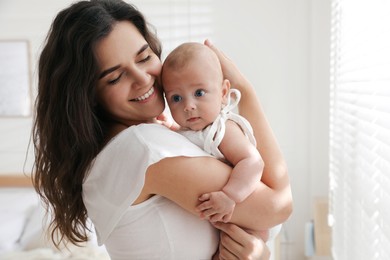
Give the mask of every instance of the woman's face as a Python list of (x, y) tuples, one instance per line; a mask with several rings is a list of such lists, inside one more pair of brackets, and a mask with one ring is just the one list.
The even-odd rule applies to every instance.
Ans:
[(96, 54), (98, 63), (100, 67), (100, 74), (97, 89), (97, 102), (104, 110), (113, 121), (129, 126), (132, 125), (146, 122), (150, 122), (163, 111), (165, 106), (162, 91), (158, 84), (158, 79), (160, 75), (162, 65), (160, 60), (154, 52), (152, 51), (144, 38), (133, 24), (127, 21), (122, 21), (114, 25), (113, 29), (108, 36), (99, 41), (96, 47)]

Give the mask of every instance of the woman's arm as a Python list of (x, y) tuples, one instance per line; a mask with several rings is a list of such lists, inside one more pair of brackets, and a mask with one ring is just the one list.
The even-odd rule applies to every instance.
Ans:
[(220, 61), (225, 78), (229, 79), (231, 86), (241, 91), (241, 100), (239, 103), (239, 113), (249, 121), (254, 131), (255, 138), (257, 142), (257, 148), (259, 151), (264, 162), (264, 167), (262, 179), (262, 182), (279, 194), (283, 194), (283, 200), (278, 203), (282, 211), (289, 216), (292, 211), (292, 200), (291, 189), (287, 171), (287, 167), (280, 149), (273, 132), (266, 118), (265, 114), (256, 94), (255, 90), (251, 84), (239, 70), (231, 60), (227, 57), (209, 41), (206, 39), (205, 44), (211, 48), (217, 55)]
[[(198, 197), (202, 194), (222, 189), (227, 182), (231, 173), (231, 168), (225, 164), (211, 157), (173, 157), (166, 158), (150, 166), (147, 171), (145, 182), (141, 197), (149, 196), (152, 194), (158, 194), (167, 198), (173, 201), (183, 208), (196, 215), (199, 215), (195, 208), (199, 203)], [(231, 220), (231, 222), (247, 229), (262, 230), (270, 228), (285, 221), (289, 215), (284, 209), (284, 205), (289, 201), (289, 194), (273, 190), (261, 182), (258, 182), (255, 190), (244, 202), (237, 204)]]

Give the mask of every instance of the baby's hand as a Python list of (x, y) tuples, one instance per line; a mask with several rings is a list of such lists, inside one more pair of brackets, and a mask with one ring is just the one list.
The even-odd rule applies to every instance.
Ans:
[(197, 211), (200, 212), (200, 217), (207, 219), (211, 222), (215, 222), (219, 221), (226, 222), (230, 221), (236, 204), (234, 200), (230, 199), (223, 191), (213, 192), (204, 194), (199, 197), (199, 199), (202, 203), (197, 206)]
[(170, 129), (174, 131), (176, 131), (180, 130), (180, 126), (172, 119), (172, 117), (165, 112), (164, 112), (157, 117), (155, 122), (165, 126)]

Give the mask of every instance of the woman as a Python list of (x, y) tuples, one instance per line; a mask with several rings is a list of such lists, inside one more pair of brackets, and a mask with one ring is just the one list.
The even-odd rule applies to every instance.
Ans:
[[(53, 239), (59, 234), (59, 242), (64, 239), (73, 243), (79, 243), (87, 240), (87, 218), (92, 218), (100, 244), (105, 244), (112, 259), (193, 259), (210, 258), (217, 249), (218, 240), (216, 231), (207, 221), (198, 219), (195, 209), (200, 194), (221, 188), (228, 179), (231, 168), (206, 154), (183, 137), (156, 123), (164, 108), (164, 99), (158, 82), (161, 70), (160, 45), (149, 29), (142, 15), (133, 7), (121, 1), (103, 1), (79, 2), (60, 12), (53, 23), (39, 61), (39, 76), (36, 120), (34, 126), (34, 140), (36, 156), (34, 185), (53, 214)], [(220, 52), (209, 44), (219, 57), (226, 77), (242, 92), (241, 114), (249, 120), (253, 126), (265, 164), (263, 183), (259, 182), (257, 189), (247, 200), (237, 206), (231, 222), (244, 228), (252, 230), (264, 230), (283, 222), (291, 214), (291, 197), (288, 179), (283, 159), (250, 84)], [(236, 226), (219, 224), (216, 226), (232, 236), (222, 235), (217, 258), (244, 258), (262, 251), (263, 243)], [(259, 241), (254, 250), (247, 241)]]

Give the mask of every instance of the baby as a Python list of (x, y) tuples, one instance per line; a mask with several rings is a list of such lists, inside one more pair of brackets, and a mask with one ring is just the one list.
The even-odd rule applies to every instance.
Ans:
[(240, 99), (240, 92), (235, 89), (230, 89), (230, 80), (224, 79), (220, 63), (215, 53), (206, 46), (200, 43), (184, 43), (172, 51), (165, 60), (162, 71), (162, 82), (166, 98), (173, 118), (180, 127), (179, 132), (184, 135), (207, 152), (216, 157), (229, 163), (234, 167), (231, 176), (222, 190), (203, 194), (198, 198), (201, 202), (197, 209), (203, 218), (207, 218), (212, 222), (221, 221), (226, 223), (230, 220), (236, 204), (242, 202), (254, 191), (256, 183), (260, 181), (264, 165), (262, 158), (256, 148), (256, 143), (251, 126), (247, 120), (232, 111), (237, 105)]

